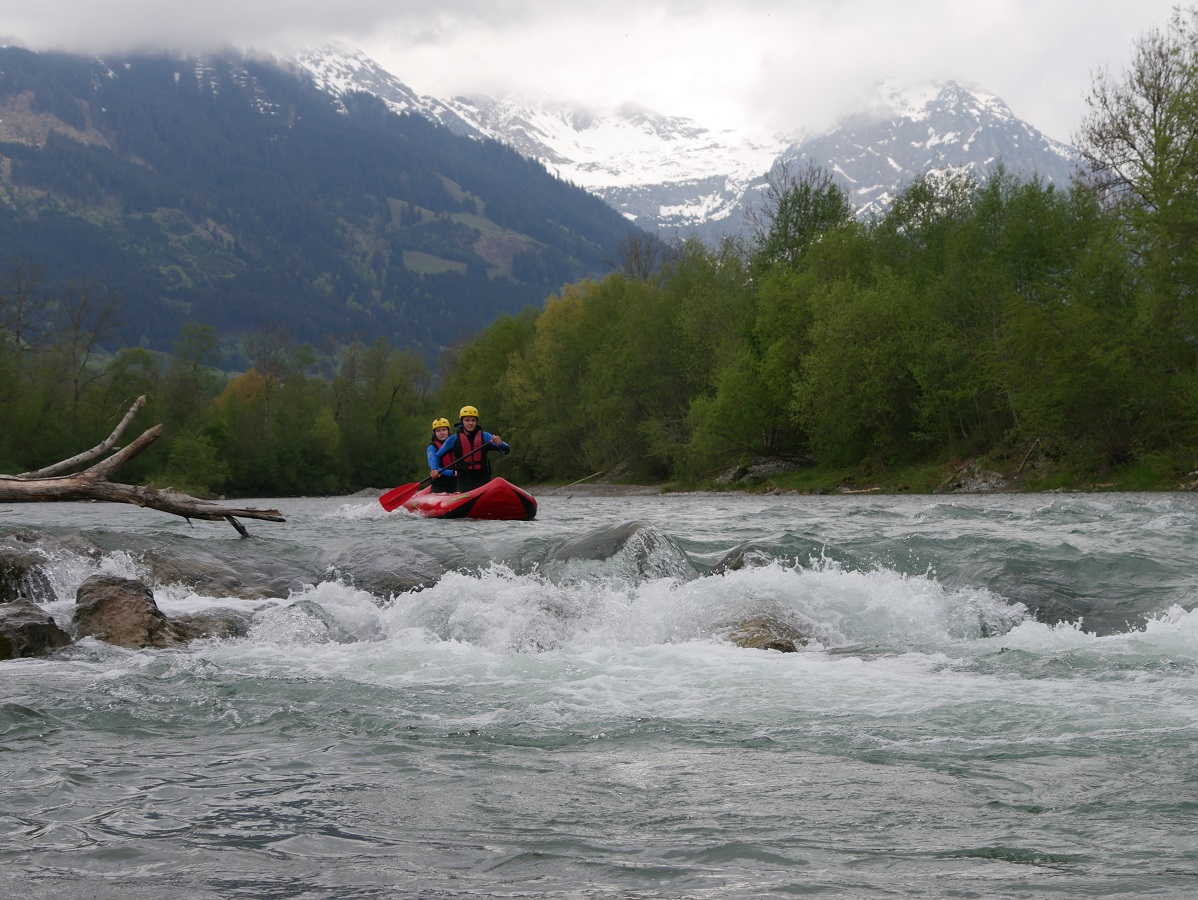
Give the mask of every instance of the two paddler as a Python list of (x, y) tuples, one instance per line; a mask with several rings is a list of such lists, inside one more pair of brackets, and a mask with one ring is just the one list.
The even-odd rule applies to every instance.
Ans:
[[(493, 478), (487, 455), (494, 450), (507, 454), (511, 448), (500, 436), (491, 434), (479, 428), (478, 410), (474, 406), (466, 405), (461, 408), (459, 415), (460, 421), (455, 432), (451, 434), (448, 419), (440, 418), (433, 421), (433, 437), (427, 453), (433, 492), (463, 492), (472, 490), (489, 482)], [(441, 483), (450, 483), (447, 488)]]

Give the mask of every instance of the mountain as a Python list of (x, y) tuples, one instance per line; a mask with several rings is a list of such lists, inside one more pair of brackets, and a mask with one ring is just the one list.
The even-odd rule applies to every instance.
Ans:
[(1015, 116), (999, 97), (980, 91), (970, 91), (953, 82), (901, 88), (891, 83), (881, 84), (869, 111), (849, 116), (829, 131), (792, 138), (710, 130), (689, 119), (659, 115), (630, 105), (602, 113), (537, 97), (439, 99), (418, 95), (359, 51), (326, 48), (292, 58), (324, 88), (336, 94), (349, 89), (370, 91), (396, 109), (420, 114), (469, 135), (490, 137), (505, 143), (562, 177), (596, 194), (638, 225), (670, 235), (696, 234), (709, 240), (744, 231), (746, 206), (757, 202), (767, 173), (779, 164), (813, 162), (833, 173), (863, 218), (882, 210), (906, 185), (922, 175), (954, 169), (983, 174), (1001, 161), (1009, 171), (1066, 184), (1079, 158), (1074, 149), (1049, 138)]
[(308, 72), (316, 85), (336, 96), (355, 89), (375, 94), (396, 111), (421, 114), (462, 134), (497, 139), (544, 165), (550, 172), (599, 196), (629, 219), (650, 230), (684, 231), (726, 219), (738, 210), (738, 204), (748, 186), (765, 172), (791, 141), (781, 136), (755, 136), (743, 131), (708, 129), (688, 118), (662, 115), (630, 104), (602, 112), (540, 96), (487, 97), (439, 99), (417, 93), (362, 52), (346, 48), (326, 47), (294, 54), (288, 61)]
[(395, 113), (418, 115), (445, 127), (456, 134), (477, 138), (489, 137), (484, 131), (457, 113), (449, 103), (418, 94), (364, 53), (355, 50), (327, 46), (299, 51), (279, 61), (306, 74), (317, 88), (338, 100), (344, 95), (363, 91), (378, 97)]
[(146, 54), (103, 59), (2, 48), (0, 52), (0, 306), (5, 302), (9, 268), (19, 260), (45, 272), (44, 290), (61, 292), (69, 282), (88, 285), (88, 294), (120, 295), (124, 343), (168, 348), (186, 320), (206, 321), (231, 340), (258, 327), (286, 327), (301, 341), (354, 333), (432, 352), (485, 326), (500, 314), (539, 304), (565, 282), (605, 274), (633, 226), (599, 199), (497, 141), (464, 136), (460, 124), (434, 125), (429, 114), (399, 115), (370, 93), (352, 92), (332, 96), (304, 75), (274, 62), (233, 53), (193, 58)]
[[(903, 89), (888, 84), (880, 89), (882, 112), (852, 115), (832, 130), (786, 148), (777, 160), (796, 172), (810, 161), (831, 171), (862, 218), (883, 211), (904, 187), (919, 176), (956, 170), (982, 176), (1001, 162), (1011, 172), (1026, 175), (1037, 174), (1047, 182), (1066, 186), (1081, 159), (1077, 151), (1040, 133), (1031, 125), (1017, 118), (1000, 98), (984, 92), (970, 91), (951, 81)], [(764, 178), (757, 180), (741, 203), (742, 207), (753, 201), (754, 193), (764, 187)]]
[(230, 341), (256, 328), (284, 325), (303, 341), (319, 342), (329, 334), (380, 337), (432, 353), (508, 312), (539, 304), (565, 282), (605, 274), (636, 226), (712, 239), (743, 227), (743, 212), (776, 162), (813, 160), (835, 171), (863, 216), (880, 209), (911, 179), (949, 167), (983, 170), (1001, 160), (1013, 172), (1037, 172), (1056, 183), (1066, 180), (1076, 155), (1016, 118), (1000, 99), (947, 83), (916, 91), (889, 91), (883, 112), (852, 117), (832, 131), (796, 141), (760, 140), (631, 107), (599, 113), (538, 99), (438, 99), (420, 96), (364, 55), (326, 49), (282, 63), (233, 53), (200, 57), (143, 54), (103, 60), (4, 47), (0, 49), (0, 307), (17, 260), (42, 269), (49, 293), (74, 284), (122, 299), (124, 343), (168, 348), (187, 320), (210, 322)]
[(538, 98), (454, 100), (455, 110), (487, 135), (508, 143), (520, 152), (539, 161), (556, 174), (595, 193), (628, 218), (652, 230), (684, 230), (728, 217), (750, 183), (769, 167), (786, 143), (782, 138), (756, 139), (742, 132), (709, 130), (688, 118), (662, 115), (631, 105), (600, 113)]

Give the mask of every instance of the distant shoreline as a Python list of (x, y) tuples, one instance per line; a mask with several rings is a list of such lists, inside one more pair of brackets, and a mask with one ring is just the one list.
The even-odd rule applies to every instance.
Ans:
[[(982, 482), (944, 490), (883, 486), (869, 486), (860, 488), (840, 487), (816, 490), (772, 484), (726, 486), (714, 489), (710, 486), (685, 487), (671, 483), (653, 485), (586, 482), (566, 485), (528, 484), (522, 486), (536, 497), (610, 497), (718, 493), (772, 495), (827, 496), (932, 496), (1018, 494), (1108, 494), (1124, 493), (1183, 494), (1196, 492), (1194, 487), (1184, 484), (1169, 488), (1123, 488), (1108, 484), (1075, 485), (1037, 488), (1014, 482)], [(343, 496), (350, 498), (377, 498), (388, 489), (366, 488)]]
[[(564, 496), (577, 495), (601, 497), (608, 496), (642, 496), (660, 494), (664, 492), (663, 485), (641, 485), (581, 483), (570, 485), (559, 486), (553, 485), (536, 485), (526, 488), (536, 496)], [(701, 491), (679, 491), (679, 493), (688, 492), (703, 492)]]

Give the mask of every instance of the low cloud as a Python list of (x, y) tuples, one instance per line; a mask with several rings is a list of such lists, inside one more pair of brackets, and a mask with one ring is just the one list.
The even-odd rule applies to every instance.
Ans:
[(633, 101), (664, 113), (690, 116), (703, 124), (784, 131), (825, 127), (868, 101), (880, 79), (915, 82), (950, 78), (998, 93), (1016, 113), (1054, 137), (1067, 139), (1078, 124), (1094, 69), (1124, 67), (1136, 37), (1152, 26), (1165, 26), (1173, 9), (1173, 0), (1066, 0), (1053, 4), (1016, 0), (976, 4), (931, 0), (908, 6), (881, 0), (849, 0), (793, 3), (782, 0), (743, 0), (739, 3), (663, 0), (597, 0), (584, 6), (537, 0), (494, 0), (429, 4), (424, 0), (343, 0), (339, 2), (214, 0), (196, 4), (158, 0), (43, 0), (39, 2), (0, 0), (0, 21), (11, 42), (36, 50), (108, 53), (154, 48), (190, 52), (237, 47), (278, 51), (338, 41), (364, 49), (418, 91), (437, 94), (540, 93), (597, 107)]

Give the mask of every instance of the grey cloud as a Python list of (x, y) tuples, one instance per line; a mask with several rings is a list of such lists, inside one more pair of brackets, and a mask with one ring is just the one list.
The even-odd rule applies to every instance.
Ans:
[(1093, 69), (1108, 65), (1118, 70), (1130, 56), (1132, 41), (1147, 28), (1167, 23), (1174, 0), (1061, 0), (1050, 5), (1034, 0), (993, 0), (984, 4), (945, 0), (898, 4), (890, 0), (639, 0), (594, 0), (586, 5), (540, 0), (458, 0), (433, 4), (425, 0), (208, 0), (198, 3), (175, 0), (0, 0), (0, 31), (27, 48), (103, 52), (147, 48), (198, 51), (234, 46), (273, 50), (324, 43), (333, 38), (364, 48), (417, 90), (486, 93), (501, 89), (557, 92), (562, 99), (614, 105), (631, 100), (716, 125), (767, 121), (777, 129), (827, 124), (857, 106), (880, 77), (908, 81), (950, 77), (997, 93), (1020, 115), (1053, 136), (1067, 140), (1079, 121)]

